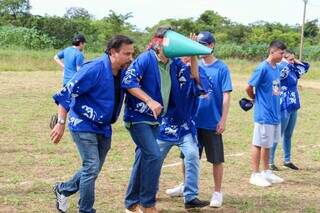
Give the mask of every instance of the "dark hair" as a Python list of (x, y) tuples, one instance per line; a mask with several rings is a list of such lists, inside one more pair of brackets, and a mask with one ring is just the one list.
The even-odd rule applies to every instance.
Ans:
[(163, 38), (165, 34), (168, 30), (172, 30), (172, 27), (170, 26), (161, 26), (160, 28), (159, 26), (154, 35), (154, 37), (159, 38)]
[(286, 49), (285, 52), (286, 54), (290, 54), (295, 55), (295, 52), (291, 49)]
[(126, 36), (122, 35), (117, 35), (113, 37), (112, 37), (107, 44), (107, 46), (105, 52), (106, 54), (110, 55), (110, 53), (111, 49), (115, 49), (118, 52), (120, 49), (123, 43), (124, 44), (133, 44), (134, 42), (133, 40)]
[(275, 48), (282, 50), (285, 50), (287, 48), (285, 44), (281, 41), (277, 40), (273, 40), (270, 44), (268, 49), (269, 49), (270, 52), (270, 49)]
[(85, 43), (86, 41), (85, 37), (83, 36), (85, 35), (79, 34), (78, 34), (74, 36), (72, 41), (72, 45), (77, 46), (81, 45), (79, 44), (81, 43)]

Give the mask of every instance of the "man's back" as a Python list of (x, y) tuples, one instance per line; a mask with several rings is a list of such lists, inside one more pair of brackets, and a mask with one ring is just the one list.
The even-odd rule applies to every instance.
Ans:
[(59, 52), (57, 55), (59, 59), (63, 59), (64, 63), (64, 74), (63, 83), (64, 85), (70, 81), (70, 80), (77, 71), (77, 67), (81, 66), (84, 60), (84, 56), (82, 52), (77, 48), (73, 46), (70, 46)]

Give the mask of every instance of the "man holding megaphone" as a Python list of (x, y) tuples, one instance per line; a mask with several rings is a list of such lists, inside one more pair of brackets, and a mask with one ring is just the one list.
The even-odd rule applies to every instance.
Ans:
[[(177, 80), (179, 72), (186, 66), (179, 59), (174, 57), (183, 56), (183, 52), (175, 52), (177, 46), (173, 45), (179, 43), (178, 40), (184, 40), (181, 48), (190, 43), (197, 45), (199, 44), (179, 34), (172, 31), (170, 27), (160, 27), (151, 40), (146, 51), (139, 55), (131, 65), (126, 72), (121, 86), (127, 90), (126, 104), (124, 118), (125, 123), (136, 146), (135, 155), (135, 159), (125, 198), (125, 202), (126, 212), (157, 212), (156, 206), (156, 194), (158, 190), (159, 179), (162, 162), (161, 152), (157, 140), (159, 132), (159, 126), (161, 122), (161, 117), (170, 111), (169, 106), (175, 97), (173, 91), (180, 88), (180, 82)], [(195, 73), (193, 69), (198, 69), (195, 56), (191, 63), (191, 73)], [(170, 51), (173, 46), (175, 51)], [(170, 37), (165, 37), (170, 33)], [(206, 54), (205, 52), (199, 52)]]

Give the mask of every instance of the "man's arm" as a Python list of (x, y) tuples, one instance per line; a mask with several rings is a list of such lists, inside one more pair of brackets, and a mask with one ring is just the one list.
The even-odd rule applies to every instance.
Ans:
[(58, 144), (60, 141), (64, 133), (66, 120), (67, 116), (67, 110), (61, 105), (59, 105), (58, 112), (58, 121), (57, 123), (52, 130), (50, 136), (51, 140), (54, 144)]
[(195, 80), (197, 84), (200, 84), (200, 81), (199, 70), (197, 58), (196, 56), (192, 56), (191, 59), (191, 74), (192, 76)]
[(251, 99), (254, 100), (255, 98), (255, 96), (253, 88), (251, 85), (248, 85), (245, 90), (246, 90), (246, 92)]
[(59, 55), (55, 55), (54, 58), (55, 62), (64, 69), (64, 64), (62, 60), (57, 56)]
[(139, 88), (131, 88), (126, 90), (128, 91), (128, 92), (139, 99), (146, 103), (147, 105), (151, 110), (153, 114), (155, 119), (159, 116), (162, 110), (162, 108), (161, 104), (154, 100), (141, 89)]
[(216, 130), (218, 134), (222, 134), (225, 131), (227, 118), (229, 110), (230, 105), (230, 101), (231, 97), (230, 92), (224, 92), (223, 95), (223, 106), (222, 115), (220, 120), (217, 126)]

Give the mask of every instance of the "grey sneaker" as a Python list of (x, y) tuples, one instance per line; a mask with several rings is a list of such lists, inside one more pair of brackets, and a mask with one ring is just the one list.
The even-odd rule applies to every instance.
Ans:
[(56, 207), (58, 211), (62, 213), (66, 213), (67, 211), (68, 205), (67, 200), (68, 202), (68, 197), (64, 196), (63, 194), (59, 192), (59, 185), (62, 183), (56, 183), (53, 187), (53, 191), (56, 197)]

